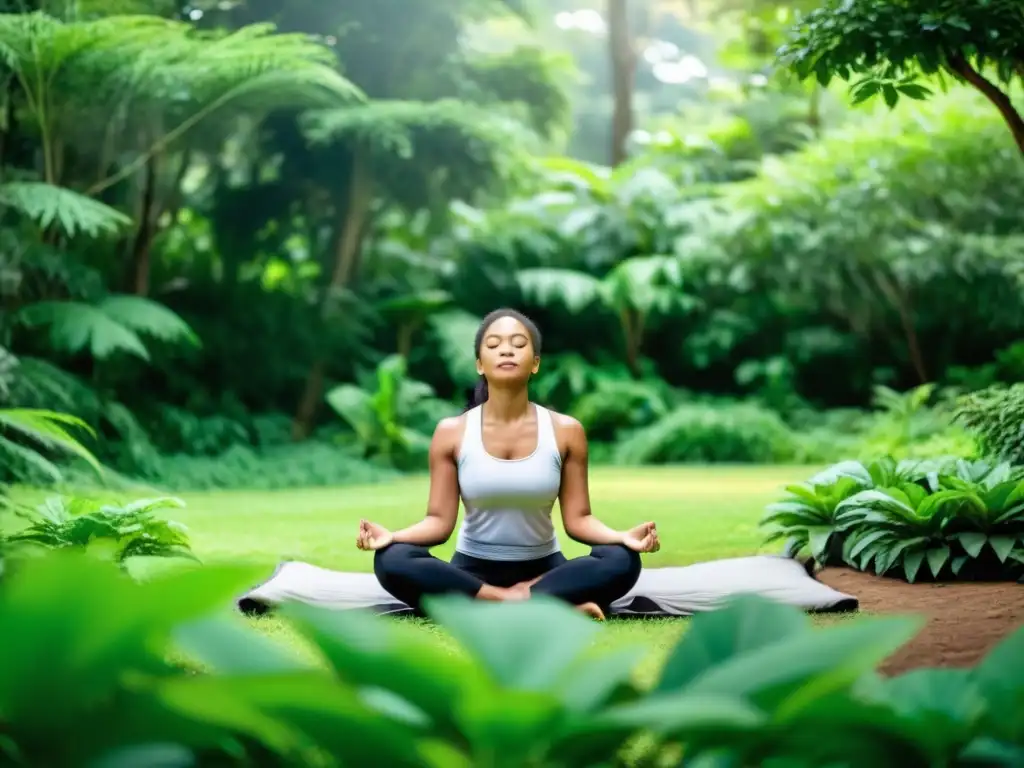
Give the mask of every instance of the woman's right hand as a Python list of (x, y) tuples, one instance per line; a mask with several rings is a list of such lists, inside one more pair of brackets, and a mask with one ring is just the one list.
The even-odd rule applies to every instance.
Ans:
[(366, 520), (361, 520), (357, 540), (357, 546), (360, 550), (373, 551), (382, 549), (393, 543), (393, 534), (384, 527)]

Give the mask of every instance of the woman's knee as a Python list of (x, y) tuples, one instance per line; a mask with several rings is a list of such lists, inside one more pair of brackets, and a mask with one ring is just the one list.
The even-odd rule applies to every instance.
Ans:
[(403, 543), (393, 543), (388, 546), (374, 552), (374, 572), (382, 582), (389, 576), (400, 575), (405, 571), (410, 561), (429, 554), (425, 548)]
[(639, 553), (621, 544), (612, 544), (608, 545), (601, 545), (593, 547), (592, 556), (599, 558), (606, 567), (625, 578), (638, 578), (642, 568), (642, 561)]

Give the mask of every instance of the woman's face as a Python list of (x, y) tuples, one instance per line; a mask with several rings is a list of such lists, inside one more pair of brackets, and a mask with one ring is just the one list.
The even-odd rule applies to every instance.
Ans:
[(478, 354), (477, 367), (478, 373), (486, 377), (489, 383), (525, 381), (539, 369), (539, 359), (535, 354), (532, 342), (528, 331), (522, 323), (512, 317), (503, 317), (494, 321), (486, 330), (483, 336)]

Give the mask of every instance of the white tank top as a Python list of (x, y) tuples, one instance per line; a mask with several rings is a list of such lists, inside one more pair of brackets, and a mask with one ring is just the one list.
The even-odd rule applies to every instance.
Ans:
[(501, 561), (522, 561), (543, 558), (560, 550), (551, 517), (551, 511), (560, 491), (562, 463), (550, 411), (534, 404), (537, 420), (537, 445), (535, 451), (525, 458), (506, 460), (493, 457), (484, 448), (482, 434), (482, 406), (477, 406), (466, 413), (464, 433), (457, 461), (459, 487), (465, 510), (464, 518), (457, 537), (456, 551), (476, 558)]

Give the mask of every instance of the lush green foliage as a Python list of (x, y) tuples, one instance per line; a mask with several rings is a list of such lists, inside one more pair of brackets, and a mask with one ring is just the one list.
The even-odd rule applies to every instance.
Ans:
[(1008, 84), (1020, 77), (1020, 66), (1024, 59), (1024, 11), (1015, 0), (914, 0), (898, 3), (872, 0), (830, 0), (804, 15), (787, 45), (780, 51), (780, 58), (801, 77), (815, 76), (825, 86), (836, 75), (844, 80), (859, 77), (850, 87), (856, 103), (880, 94), (891, 108), (902, 96), (921, 100), (932, 92), (921, 80), (943, 71), (977, 86), (979, 73), (989, 70), (1001, 83)]
[[(105, 483), (144, 481), (172, 490), (232, 486), (275, 488), (381, 479), (424, 466), (423, 446), (438, 418), (459, 411), (475, 378), (471, 338), (480, 317), (496, 306), (513, 304), (537, 319), (545, 333), (544, 360), (533, 391), (540, 402), (578, 417), (589, 430), (595, 461), (620, 463), (826, 461), (890, 454), (898, 457), (973, 456), (979, 448), (1006, 453), (1006, 444), (973, 416), (952, 427), (951, 386), (966, 391), (1020, 378), (1023, 183), (1014, 145), (980, 96), (964, 89), (883, 116), (851, 114), (821, 87), (808, 91), (780, 78), (758, 84), (761, 64), (802, 3), (727, 5), (728, 18), (743, 17), (746, 59), (703, 38), (688, 20), (653, 12), (648, 33), (707, 54), (707, 87), (675, 86), (668, 114), (644, 121), (630, 161), (613, 170), (558, 156), (573, 81), (549, 23), (530, 26), (497, 2), (423, 4), (412, 12), (400, 0), (336, 5), (248, 0), (222, 7), (203, 2), (178, 19), (172, 7), (129, 3), (130, 17), (78, 4), (67, 16), (15, 12), (0, 17), (0, 40), (13, 74), (6, 106), (12, 117), (2, 143), (0, 337), (0, 397), (6, 407), (62, 410), (90, 426), (86, 447), (106, 466)], [(54, 476), (1, 443), (3, 479), (41, 484)], [(824, 31), (827, 12), (864, 15), (866, 3), (850, 3), (807, 16)], [(595, 50), (576, 36), (569, 46), (596, 72)], [(955, 35), (955, 16), (944, 12), (941, 34)]]
[(769, 540), (787, 539), (792, 552), (806, 548), (821, 565), (848, 565), (857, 569), (901, 577), (911, 582), (922, 576), (933, 578), (1017, 578), (1024, 575), (1024, 469), (1006, 463), (966, 462), (961, 459), (898, 462), (888, 457), (866, 464), (844, 461), (800, 484), (787, 487), (788, 498), (770, 506), (761, 524), (770, 530)]
[(367, 456), (380, 459), (387, 466), (410, 466), (410, 459), (418, 459), (421, 467), (430, 442), (430, 434), (439, 420), (455, 414), (457, 410), (451, 403), (435, 398), (433, 389), (427, 384), (410, 379), (406, 374), (406, 359), (399, 355), (392, 355), (379, 363), (373, 377), (362, 377), (361, 385), (342, 384), (329, 391), (326, 397), (328, 403), (355, 433), (357, 444)]
[(873, 667), (913, 635), (921, 622), (901, 617), (859, 619), (816, 630), (796, 610), (754, 597), (739, 598), (727, 609), (699, 616), (671, 653), (652, 690), (639, 690), (631, 678), (642, 647), (598, 656), (588, 649), (601, 628), (565, 606), (543, 600), (491, 605), (451, 598), (431, 603), (430, 613), (465, 651), (455, 656), (409, 625), (363, 614), (294, 607), (286, 612), (291, 625), (310, 643), (321, 663), (306, 664), (221, 610), (260, 574), (248, 568), (209, 567), (178, 572), (135, 583), (104, 562), (65, 555), (34, 560), (0, 585), (0, 628), (6, 640), (0, 698), (0, 748), (9, 764), (110, 765), (157, 761), (169, 765), (329, 765), (374, 762), (390, 765), (593, 766), (679, 759), (747, 764), (784, 760), (787, 765), (895, 766), (908, 764), (1011, 765), (1024, 745), (1020, 700), (1024, 692), (1024, 632), (1002, 641), (976, 669), (915, 671), (889, 680), (874, 675)]
[(987, 451), (1017, 464), (1024, 464), (1024, 384), (1017, 384), (1009, 387), (995, 387), (978, 391), (962, 398), (956, 417), (978, 435)]
[(22, 513), (29, 523), (7, 537), (8, 555), (14, 558), (42, 550), (71, 548), (110, 559), (124, 567), (132, 557), (173, 557), (194, 559), (185, 527), (179, 523), (164, 519), (156, 513), (160, 510), (185, 506), (181, 500), (170, 497), (137, 500), (121, 506), (107, 504), (75, 497), (50, 497), (29, 514)]

